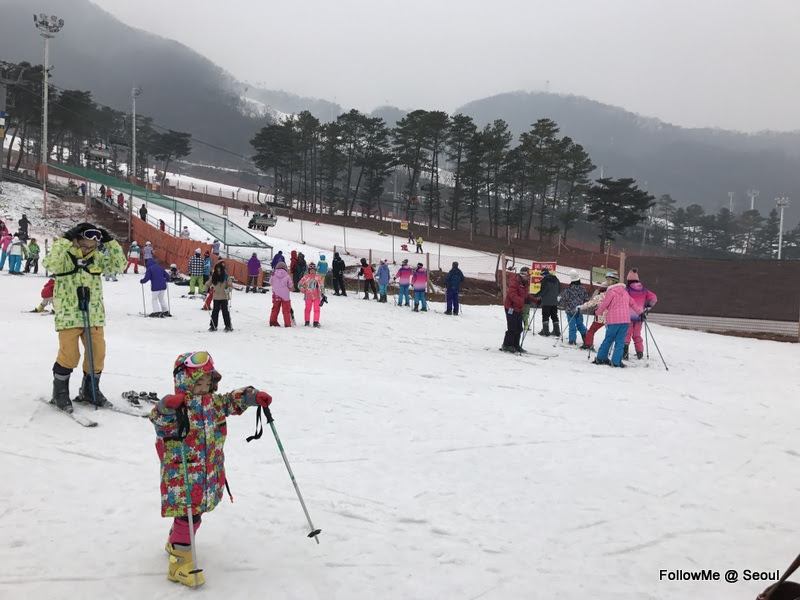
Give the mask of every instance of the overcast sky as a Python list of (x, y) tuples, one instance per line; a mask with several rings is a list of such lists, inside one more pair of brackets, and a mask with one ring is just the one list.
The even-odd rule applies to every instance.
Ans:
[(796, 66), (800, 55), (800, 0), (142, 0), (91, 0), (127, 24), (183, 42), (242, 80), (265, 87), (333, 100), (345, 107), (367, 111), (385, 103), (407, 109), (452, 110), (467, 102), (498, 93), (516, 90), (545, 90), (582, 95), (683, 126), (715, 126), (746, 131), (800, 129), (800, 72)]

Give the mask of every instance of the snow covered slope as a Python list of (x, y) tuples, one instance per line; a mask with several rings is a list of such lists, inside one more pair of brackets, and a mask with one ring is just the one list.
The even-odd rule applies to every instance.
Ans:
[[(173, 359), (182, 351), (208, 349), (222, 375), (221, 390), (252, 384), (273, 394), (275, 422), (315, 525), (322, 529), (320, 546), (305, 537), (308, 527), (269, 428), (260, 441), (244, 443), (254, 426), (254, 411), (230, 419), (225, 461), (236, 503), (225, 501), (205, 518), (197, 536), (198, 558), (208, 580), (203, 593), (233, 600), (260, 597), (305, 600), (477, 598), (495, 600), (559, 597), (605, 600), (754, 597), (762, 583), (659, 582), (659, 569), (782, 569), (797, 550), (792, 522), (795, 491), (790, 476), (797, 463), (798, 346), (652, 327), (671, 369), (665, 372), (651, 344), (649, 368), (614, 369), (590, 365), (584, 352), (558, 345), (556, 359), (521, 358), (497, 352), (506, 323), (499, 307), (468, 307), (461, 317), (419, 312), (347, 296), (323, 306), (321, 329), (266, 327), (269, 295), (233, 295), (233, 333), (210, 333), (199, 300), (178, 297), (186, 288), (170, 287), (173, 319), (143, 319), (140, 276), (128, 275), (105, 285), (108, 353), (102, 387), (113, 402), (126, 390), (171, 392)], [(158, 463), (149, 421), (109, 412), (78, 409), (100, 422), (96, 429), (83, 429), (38, 400), (48, 396), (57, 343), (51, 316), (22, 313), (37, 304), (45, 276), (14, 277), (1, 273), (3, 338), (0, 361), (4, 367), (0, 449), (5, 485), (0, 488), (0, 597), (12, 599), (189, 598), (190, 592), (166, 580), (167, 559), (163, 549), (170, 523), (159, 516)], [(524, 342), (530, 350), (554, 351), (552, 340), (533, 335)], [(292, 295), (299, 322), (303, 319), (299, 295)]]

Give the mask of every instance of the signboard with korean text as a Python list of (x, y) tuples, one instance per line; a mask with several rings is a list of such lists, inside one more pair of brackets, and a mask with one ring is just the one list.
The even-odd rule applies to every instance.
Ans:
[(400, 222), (400, 226), (401, 230), (408, 230), (409, 226), (409, 225), (408, 221), (404, 220)]
[(531, 269), (530, 292), (535, 294), (539, 292), (541, 288), (542, 275), (541, 270), (547, 268), (551, 273), (555, 274), (557, 263), (555, 262), (542, 262), (534, 261)]

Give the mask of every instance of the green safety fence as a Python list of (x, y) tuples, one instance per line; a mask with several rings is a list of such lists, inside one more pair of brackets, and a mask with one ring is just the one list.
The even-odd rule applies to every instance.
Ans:
[(254, 236), (246, 230), (223, 217), (176, 199), (170, 198), (159, 193), (93, 170), (61, 165), (50, 165), (48, 169), (62, 171), (82, 180), (90, 181), (109, 187), (116, 193), (121, 192), (141, 200), (180, 214), (191, 221), (227, 246), (258, 248), (272, 248), (268, 244)]

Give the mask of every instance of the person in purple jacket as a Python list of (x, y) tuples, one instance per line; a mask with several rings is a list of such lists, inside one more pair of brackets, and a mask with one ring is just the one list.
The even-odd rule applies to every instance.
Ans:
[(160, 266), (154, 258), (151, 258), (146, 261), (146, 271), (145, 276), (139, 281), (143, 285), (149, 281), (151, 285), (153, 312), (148, 315), (150, 317), (171, 317), (167, 295), (167, 282), (170, 281), (170, 275), (164, 268)]
[(285, 263), (285, 259), (281, 249), (275, 255), (271, 261), (271, 267), (274, 271), (276, 269), (278, 264), (282, 262)]
[(413, 273), (412, 269), (408, 266), (408, 259), (404, 259), (400, 268), (396, 273), (393, 279), (397, 280), (399, 285), (397, 306), (403, 306), (403, 301), (405, 298), (405, 306), (410, 306), (410, 297), (408, 292)]
[(270, 327), (279, 327), (278, 318), (279, 312), (283, 313), (285, 327), (291, 327), (291, 292), (293, 288), (293, 281), (288, 272), (285, 262), (280, 262), (276, 266), (270, 280), (272, 291), (272, 297), (273, 303), (269, 321)]
[(420, 312), (419, 305), (421, 301), (422, 306), (421, 311), (423, 312), (427, 312), (427, 304), (425, 296), (425, 293), (427, 285), (427, 273), (424, 267), (423, 263), (417, 263), (417, 267), (412, 276), (411, 282), (414, 290), (414, 312)]
[(252, 286), (254, 294), (257, 290), (258, 277), (261, 267), (261, 263), (254, 251), (248, 262), (248, 280), (246, 288), (246, 293), (250, 292), (250, 287)]

